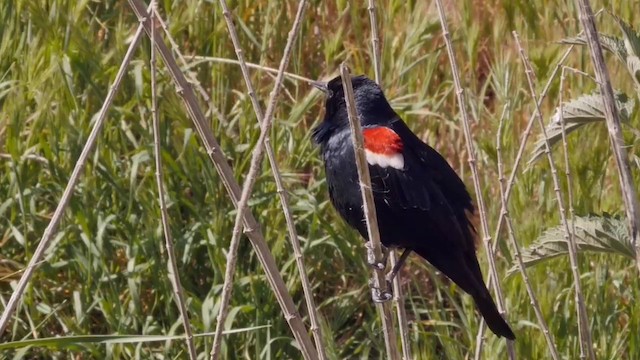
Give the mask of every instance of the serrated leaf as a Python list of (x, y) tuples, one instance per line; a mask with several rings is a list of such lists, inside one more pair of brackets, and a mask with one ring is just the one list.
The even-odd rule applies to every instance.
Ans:
[(623, 35), (623, 45), (628, 56), (623, 62), (626, 66), (633, 79), (637, 89), (640, 89), (640, 37), (630, 24), (624, 21), (617, 16), (612, 14), (612, 16), (620, 28)]
[[(559, 114), (560, 108), (558, 107), (551, 119), (550, 123), (546, 129), (550, 147), (552, 147), (557, 144), (562, 140), (562, 128), (561, 119), (564, 120), (566, 135), (587, 124), (597, 122), (602, 122), (605, 120), (603, 98), (598, 94), (591, 95), (584, 95), (563, 104), (562, 109), (562, 118)], [(616, 106), (619, 112), (621, 122), (627, 123), (635, 105), (634, 100), (629, 98), (626, 94), (620, 92), (616, 92), (615, 97)], [(527, 164), (530, 165), (544, 155), (546, 149), (544, 137), (540, 135), (536, 143), (531, 159)]]
[(627, 23), (617, 16), (612, 14), (611, 15), (614, 19), (620, 28), (623, 34), (624, 44), (627, 54), (631, 55), (635, 55), (636, 57), (640, 57), (640, 37), (630, 24)]
[[(623, 219), (605, 214), (600, 216), (576, 217), (574, 238), (579, 252), (592, 252), (616, 254), (634, 260), (635, 254), (627, 226), (627, 222)], [(529, 267), (554, 258), (568, 255), (568, 245), (565, 239), (565, 232), (563, 224), (546, 230), (531, 246), (523, 250), (522, 256), (525, 267)], [(519, 270), (517, 264), (507, 271), (507, 277)]]
[(631, 74), (635, 84), (637, 90), (640, 94), (640, 58), (637, 56), (629, 56), (627, 59), (627, 68), (630, 73)]
[[(628, 53), (623, 39), (613, 36), (605, 34), (598, 34), (599, 40), (602, 48), (614, 54), (622, 63), (626, 63), (626, 59), (628, 55)], [(588, 45), (585, 35), (581, 35), (573, 38), (567, 38), (560, 41), (561, 44), (569, 45), (573, 45), (584, 46)]]

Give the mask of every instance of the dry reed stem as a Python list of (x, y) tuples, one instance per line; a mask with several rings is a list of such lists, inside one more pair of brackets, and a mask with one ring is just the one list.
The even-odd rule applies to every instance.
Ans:
[(111, 105), (129, 64), (138, 45), (142, 36), (143, 25), (148, 19), (141, 19), (141, 24), (139, 25), (135, 34), (119, 68), (113, 83), (110, 88), (94, 125), (79, 157), (75, 165), (66, 187), (35, 251), (10, 298), (0, 318), (0, 334), (2, 334), (6, 328), (10, 319), (30, 280), (41, 261), (51, 242), (70, 199), (73, 194), (73, 191), (83, 171), (107, 116), (107, 112)]
[[(313, 336), (319, 359), (322, 360), (326, 359), (326, 352), (318, 312), (313, 295), (313, 291), (307, 275), (302, 252), (292, 212), (289, 205), (288, 194), (284, 187), (281, 174), (276, 157), (271, 146), (271, 139), (267, 136), (264, 146), (276, 186), (276, 191), (280, 200), (280, 204), (284, 215), (296, 262), (296, 266), (300, 275), (300, 279), (311, 324), (311, 332)], [(313, 80), (297, 75), (285, 72), (283, 69), (274, 69), (246, 62), (243, 53), (233, 22), (227, 22), (228, 29), (238, 60), (204, 57), (200, 57), (209, 60), (222, 60), (218, 62), (232, 63), (240, 65), (243, 77), (248, 90), (252, 106), (259, 124), (262, 124), (264, 119), (262, 108), (254, 90), (248, 68), (251, 67), (286, 76), (311, 83)], [(306, 6), (306, 2), (300, 3), (300, 7)]]
[(508, 205), (504, 189), (506, 180), (504, 176), (502, 157), (502, 146), (501, 148), (503, 126), (505, 117), (509, 104), (507, 103), (503, 109), (503, 113), (500, 119), (497, 133), (496, 146), (498, 169), (499, 183), (503, 215), (507, 226), (508, 234), (515, 252), (519, 270), (522, 276), (530, 300), (530, 304), (534, 310), (535, 314), (544, 336), (552, 359), (556, 360), (560, 359), (553, 337), (545, 320), (531, 282), (528, 276), (522, 257), (522, 250), (516, 238), (508, 209)]
[(620, 184), (624, 199), (626, 216), (629, 223), (629, 228), (631, 239), (636, 251), (636, 265), (639, 272), (640, 270), (640, 205), (637, 192), (632, 177), (628, 155), (624, 143), (620, 123), (619, 113), (616, 108), (613, 91), (609, 75), (604, 59), (594, 19), (594, 15), (588, 0), (576, 0), (579, 10), (581, 23), (588, 43), (597, 81), (603, 101), (605, 110), (604, 112), (612, 150), (615, 155)]
[[(297, 267), (301, 277), (301, 281), (310, 318), (311, 328), (320, 359), (326, 359), (326, 354), (316, 307), (311, 286), (307, 277), (300, 245), (291, 210), (288, 202), (287, 193), (284, 188), (281, 174), (277, 164), (276, 158), (270, 143), (270, 139), (268, 136), (265, 141), (265, 149), (275, 181), (277, 190), (285, 217), (289, 234), (294, 252)], [(309, 82), (313, 81), (312, 80), (293, 74), (287, 73), (283, 71), (247, 63), (244, 58), (233, 23), (227, 25), (239, 61), (227, 59), (213, 58), (204, 58), (209, 59), (223, 60), (222, 62), (232, 63), (240, 65), (246, 85), (249, 90), (249, 94), (258, 122), (262, 123), (264, 118), (262, 109), (256, 96), (247, 68), (252, 66), (259, 69), (271, 71)], [(301, 2), (299, 6), (304, 6)]]
[[(267, 156), (275, 182), (277, 191), (283, 211), (296, 262), (296, 266), (299, 272), (311, 325), (310, 329), (314, 337), (315, 344), (318, 354), (320, 360), (326, 359), (326, 352), (319, 318), (313, 295), (313, 291), (307, 276), (299, 240), (292, 213), (290, 208), (286, 190), (284, 188), (282, 177), (278, 166), (276, 157), (271, 146), (270, 137), (267, 137), (264, 145)], [(211, 59), (222, 60), (218, 62), (232, 63), (240, 65), (245, 83), (247, 87), (252, 104), (258, 123), (262, 124), (264, 117), (263, 111), (255, 93), (249, 73), (248, 68), (252, 67), (287, 76), (308, 82), (312, 82), (312, 80), (294, 74), (288, 73), (280, 69), (274, 69), (254, 64), (247, 63), (244, 58), (235, 27), (232, 22), (227, 24), (229, 33), (237, 55), (238, 59), (237, 61), (229, 59), (202, 57), (205, 59)], [(302, 2), (299, 6), (306, 6)]]
[[(506, 186), (505, 193), (506, 203), (508, 204), (515, 181), (518, 169), (523, 157), (525, 148), (532, 130), (535, 119), (535, 113), (533, 113), (528, 121), (524, 134), (521, 140), (510, 176)], [(564, 62), (574, 48), (574, 45), (570, 45), (556, 65), (553, 71), (541, 93), (538, 100), (538, 105), (540, 106), (546, 97), (553, 81), (562, 67)], [(496, 251), (499, 244), (499, 238), (504, 219), (504, 208), (501, 208), (493, 238), (494, 238), (493, 251)], [(484, 319), (482, 319), (477, 337), (479, 338), (483, 336), (485, 330), (484, 323)], [(487, 287), (491, 287), (493, 283), (491, 276), (487, 276)]]
[[(512, 170), (507, 183), (507, 187), (505, 192), (507, 203), (509, 202), (511, 191), (515, 182), (516, 173), (519, 167), (524, 151), (527, 142), (536, 116), (534, 112), (530, 117), (524, 134), (520, 144)], [(563, 66), (565, 61), (575, 46), (576, 45), (570, 45), (556, 65), (538, 98), (538, 106), (542, 106), (542, 101), (545, 99), (553, 81)], [(498, 220), (494, 234), (495, 243), (494, 244), (494, 252), (497, 248), (499, 235), (501, 231), (504, 218), (503, 219), (502, 210)], [(597, 16), (604, 10), (600, 10), (594, 15)], [(486, 285), (490, 286), (491, 279), (489, 278), (489, 283)], [(580, 32), (578, 36), (582, 34), (584, 32)]]
[(526, 54), (520, 42), (517, 32), (513, 31), (513, 35), (521, 57), (525, 70), (526, 77), (528, 82), (530, 94), (534, 102), (535, 106), (534, 110), (545, 141), (545, 151), (549, 164), (554, 185), (554, 190), (558, 204), (559, 211), (567, 242), (572, 274), (574, 279), (576, 308), (580, 338), (580, 358), (585, 359), (588, 353), (591, 360), (595, 358), (592, 345), (588, 319), (580, 282), (579, 263), (577, 248), (574, 237), (569, 228), (563, 201), (556, 167), (552, 156), (545, 126), (540, 107), (538, 104), (533, 77), (533, 70)]
[[(396, 313), (398, 320), (398, 324), (400, 331), (400, 337), (402, 349), (402, 360), (409, 360), (413, 359), (409, 334), (408, 322), (406, 312), (403, 293), (400, 278), (400, 272), (394, 277), (393, 284), (393, 293), (394, 297), (393, 299), (396, 309)], [(389, 257), (390, 261), (390, 268), (393, 269), (397, 262), (395, 250), (391, 249)]]
[[(233, 203), (236, 208), (241, 194), (241, 188), (235, 179), (234, 174), (212, 131), (209, 123), (206, 119), (191, 87), (163, 39), (156, 39), (156, 46), (176, 86), (177, 93), (182, 98), (189, 116), (193, 122), (206, 150), (207, 154), (219, 175)], [(295, 338), (303, 353), (316, 353), (312, 343), (279, 271), (278, 267), (266, 243), (258, 223), (249, 209), (244, 215), (245, 233), (249, 239), (264, 270), (265, 274)], [(140, 0), (127, 0), (139, 19), (146, 19), (149, 15)], [(146, 32), (150, 34), (150, 26), (144, 22)]]
[[(225, 58), (204, 56), (193, 56), (189, 58), (197, 61), (192, 62), (187, 65), (185, 65), (185, 69), (189, 69), (202, 63), (207, 62), (230, 64), (238, 65), (265, 71), (272, 74), (277, 74), (279, 69), (276, 69), (261, 65), (244, 61), (244, 58), (242, 61)], [(282, 73), (287, 77), (293, 79), (305, 82), (310, 84), (316, 81), (293, 73), (287, 72)]]
[[(366, 245), (372, 253), (374, 259), (368, 259), (371, 264), (382, 257), (380, 237), (368, 165), (363, 146), (363, 136), (359, 118), (355, 104), (350, 72), (347, 64), (341, 63), (340, 69), (351, 133), (351, 139), (353, 144), (363, 204), (363, 209), (365, 217), (369, 239)], [(381, 317), (386, 350), (388, 358), (393, 360), (400, 359), (400, 355), (398, 351), (391, 307), (389, 302), (376, 303)], [(384, 269), (373, 265), (372, 281), (373, 279), (372, 295), (382, 289), (386, 284)]]
[(563, 66), (560, 81), (559, 104), (558, 109), (561, 128), (562, 141), (565, 165), (565, 173), (567, 180), (567, 187), (569, 211), (571, 222), (571, 231), (574, 237), (576, 233), (575, 220), (575, 210), (573, 204), (573, 193), (572, 178), (570, 169), (569, 154), (569, 149), (566, 137), (566, 131), (565, 122), (563, 114), (563, 95), (565, 75), (565, 71), (568, 69), (574, 70), (578, 73), (585, 75), (591, 79), (591, 76), (575, 69)]
[[(506, 202), (508, 205), (519, 166), (523, 157), (524, 151), (530, 135), (536, 117), (535, 113), (530, 116), (522, 139), (519, 146), (512, 170), (511, 171), (505, 192)], [(556, 65), (553, 71), (541, 93), (538, 100), (538, 106), (541, 106), (550, 88), (553, 81), (562, 68), (565, 61), (573, 49), (575, 45), (570, 45)], [(503, 212), (502, 209), (498, 220), (494, 234), (495, 243), (494, 244), (494, 252), (498, 243), (498, 239), (504, 219)], [(488, 286), (490, 286), (491, 279), (489, 278)]]
[[(198, 91), (200, 95), (208, 106), (207, 114), (211, 113), (220, 120), (221, 123), (227, 125), (228, 123), (226, 117), (213, 103), (211, 98), (197, 79), (194, 73), (189, 70), (187, 74), (191, 83)], [(183, 71), (188, 70), (189, 66), (180, 50), (178, 45), (171, 35), (169, 31), (168, 27), (157, 11), (156, 8), (155, 17), (163, 29), (166, 37), (171, 45), (172, 50), (177, 56), (183, 67)]]
[[(488, 259), (490, 276), (493, 278), (493, 286), (497, 301), (497, 306), (500, 313), (504, 318), (506, 312), (502, 290), (499, 283), (499, 275), (496, 267), (494, 253), (492, 248), (490, 231), (487, 218), (485, 205), (476, 160), (476, 152), (470, 128), (470, 119), (467, 111), (464, 90), (461, 84), (459, 72), (443, 6), (441, 0), (436, 0), (437, 7), (441, 25), (451, 67), (460, 112), (462, 116), (462, 125), (469, 157), (468, 161), (471, 170), (474, 187), (476, 195), (476, 199), (481, 225), (483, 245)], [(515, 352), (512, 340), (507, 342), (507, 348), (510, 359), (515, 359)], [(481, 336), (477, 341), (476, 359), (478, 359), (482, 346), (483, 340)]]
[[(237, 251), (240, 240), (243, 223), (242, 219), (259, 172), (266, 148), (268, 153), (271, 145), (267, 140), (272, 126), (277, 100), (284, 77), (283, 73), (288, 64), (293, 45), (301, 27), (301, 23), (306, 5), (306, 0), (300, 0), (296, 16), (287, 40), (273, 89), (271, 93), (264, 119), (260, 119), (260, 113), (256, 113), (261, 126), (261, 132), (253, 151), (250, 167), (243, 188), (239, 202), (230, 245), (227, 256), (227, 264), (215, 334), (211, 352), (211, 360), (219, 359), (222, 333), (228, 311), (228, 305), (231, 297), (233, 281), (237, 259)], [(243, 59), (243, 53), (233, 23), (233, 19), (225, 0), (220, 0), (224, 15), (233, 44), (239, 59)], [(317, 350), (312, 353), (303, 353), (305, 359), (314, 359), (318, 357)], [(248, 88), (252, 101), (255, 101), (255, 92), (249, 82)], [(243, 75), (248, 79), (248, 70), (243, 66)], [(292, 226), (292, 218), (289, 212), (288, 222)], [(296, 260), (302, 262), (302, 253)], [(273, 167), (275, 163), (274, 157), (271, 162)], [(284, 196), (284, 190), (279, 193)], [(277, 175), (279, 171), (274, 171)]]
[[(403, 359), (408, 360), (413, 359), (409, 337), (408, 321), (406, 315), (406, 310), (404, 306), (404, 300), (401, 283), (401, 276), (399, 272), (393, 279), (393, 284), (394, 304), (396, 308), (396, 316), (397, 314), (402, 349)], [(378, 85), (381, 85), (382, 78), (381, 69), (381, 50), (377, 20), (376, 4), (375, 0), (368, 0), (368, 7), (370, 23), (371, 39), (374, 67), (375, 80)], [(390, 264), (392, 269), (395, 267), (397, 259), (395, 250), (390, 250)]]
[[(523, 157), (525, 148), (532, 130), (536, 116), (534, 112), (528, 121), (524, 134), (521, 140), (510, 176), (506, 186), (505, 193), (506, 204), (508, 204), (515, 181), (518, 169)], [(538, 106), (541, 106), (542, 102), (545, 98), (550, 88), (553, 81), (563, 66), (563, 64), (573, 49), (575, 45), (570, 45), (556, 65), (553, 71), (541, 93), (538, 99)], [(501, 208), (493, 238), (494, 238), (493, 251), (496, 252), (499, 242), (499, 236), (502, 229), (504, 218), (504, 212), (505, 208)], [(484, 319), (482, 319), (477, 337), (479, 338), (483, 336), (485, 330), (484, 323)], [(487, 287), (491, 287), (493, 282), (492, 277), (488, 275), (487, 280)]]
[(375, 79), (376, 83), (381, 84), (381, 76), (380, 46), (380, 42), (378, 32), (376, 8), (375, 0), (368, 0), (368, 9), (370, 21), (371, 39), (372, 49), (374, 64), (374, 69)]
[(156, 19), (157, 12), (155, 0), (151, 2), (151, 50), (150, 67), (151, 93), (152, 97), (151, 102), (151, 113), (153, 121), (154, 154), (156, 170), (155, 174), (158, 190), (159, 205), (161, 213), (161, 219), (165, 244), (167, 252), (169, 265), (168, 268), (168, 276), (172, 286), (176, 303), (182, 319), (183, 327), (185, 331), (185, 340), (187, 347), (190, 360), (197, 360), (197, 354), (193, 339), (193, 335), (188, 315), (183, 288), (181, 284), (169, 221), (169, 217), (165, 197), (165, 191), (163, 179), (163, 171), (160, 138), (160, 124), (157, 111), (156, 48), (155, 50), (156, 28), (158, 23)]

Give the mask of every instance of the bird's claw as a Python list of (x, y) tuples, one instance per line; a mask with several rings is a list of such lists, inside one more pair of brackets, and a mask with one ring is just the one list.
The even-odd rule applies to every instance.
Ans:
[(386, 280), (386, 288), (387, 289), (383, 290), (378, 287), (376, 287), (372, 281), (369, 281), (369, 285), (371, 289), (372, 299), (374, 303), (383, 303), (389, 301), (393, 298), (392, 283)]
[(371, 261), (368, 261), (368, 265), (377, 270), (384, 270), (386, 266), (386, 263), (381, 261), (376, 261), (375, 258)]
[(375, 255), (372, 248), (368, 242), (367, 244), (367, 263), (373, 268), (379, 270), (385, 270), (387, 263), (389, 254), (389, 250), (383, 246), (382, 250), (383, 256), (381, 260), (376, 259)]

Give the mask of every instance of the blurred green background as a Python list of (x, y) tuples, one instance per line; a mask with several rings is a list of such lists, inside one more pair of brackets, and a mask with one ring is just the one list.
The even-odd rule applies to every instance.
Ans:
[[(183, 334), (168, 277), (154, 174), (150, 105), (149, 40), (144, 39), (116, 97), (95, 150), (78, 185), (45, 262), (39, 268), (1, 342), (92, 334), (164, 335)], [(0, 2), (0, 308), (5, 306), (23, 267), (27, 264), (56, 206), (138, 23), (126, 1), (12, 0)], [(511, 31), (518, 31), (534, 67), (539, 93), (567, 47), (557, 42), (582, 30), (572, 1), (465, 0), (444, 2), (473, 121), (472, 127), (491, 230), (500, 211), (495, 134), (504, 105), (510, 104), (502, 140), (505, 166), (510, 172), (525, 125), (534, 108)], [(367, 286), (369, 275), (362, 242), (330, 206), (319, 152), (310, 140), (310, 130), (322, 115), (323, 96), (304, 82), (288, 79), (278, 105), (271, 140), (284, 176), (331, 358), (378, 358), (385, 351), (380, 326)], [(172, 229), (194, 334), (214, 331), (234, 215), (234, 210), (194, 131), (166, 70), (161, 66), (158, 85), (164, 165)], [(382, 84), (389, 99), (411, 128), (448, 159), (472, 190), (465, 146), (448, 60), (435, 7), (433, 2), (388, 0), (378, 2), (378, 21), (382, 43)], [(211, 98), (210, 104), (222, 111), (223, 118), (208, 117), (239, 182), (246, 173), (259, 130), (239, 67), (214, 61), (190, 61), (190, 55), (236, 59), (217, 1), (159, 1), (159, 8), (191, 69)], [(412, 257), (402, 273), (413, 353), (419, 359), (466, 359), (473, 355), (479, 320), (471, 299), (418, 258)], [(596, 356), (601, 359), (640, 359), (640, 286), (634, 262), (620, 256), (583, 253), (580, 269)], [(315, 80), (336, 75), (339, 63), (347, 61), (355, 73), (373, 74), (367, 2), (311, 0), (287, 71)], [(248, 240), (240, 243), (238, 267), (227, 328), (248, 330), (224, 337), (223, 358), (270, 359), (300, 359), (290, 331)], [(608, 213), (625, 215), (620, 188), (604, 125), (594, 124), (569, 136), (575, 214)], [(229, 1), (247, 61), (277, 68), (298, 3), (294, 1), (238, 1)], [(563, 257), (534, 266), (529, 271), (544, 314), (564, 359), (578, 359), (579, 345), (572, 279), (568, 259)], [(519, 241), (525, 246), (560, 221), (547, 161), (537, 161), (520, 173), (509, 205)], [(115, 359), (174, 359), (187, 357), (183, 340), (120, 344), (64, 343), (63, 337), (42, 346), (0, 351), (0, 358)], [(265, 162), (250, 203), (297, 306), (308, 324), (299, 277), (270, 170)], [(515, 347), (520, 359), (545, 359), (550, 357), (519, 273), (502, 280), (510, 322), (518, 337)], [(548, 122), (561, 94), (566, 100), (595, 90), (595, 83), (587, 77), (568, 73), (562, 90), (556, 77), (542, 108)], [(595, 10), (605, 8), (635, 26), (640, 7), (638, 1), (591, 1)], [(610, 55), (607, 60), (616, 89), (634, 93), (623, 67)], [(251, 76), (264, 107), (275, 77), (254, 69)], [(506, 358), (505, 342), (488, 333), (483, 359)], [(575, 48), (565, 64), (592, 73), (587, 48)], [(505, 233), (499, 238), (509, 252), (498, 254), (498, 269), (503, 276), (511, 265), (512, 250)], [(619, 28), (606, 13), (596, 19), (600, 31), (620, 36)], [(195, 344), (203, 359), (207, 357), (213, 337), (198, 337)], [(631, 154), (638, 154), (640, 137), (624, 132)], [(565, 170), (561, 151), (553, 151), (562, 176)], [(529, 160), (538, 126), (523, 159)], [(486, 258), (481, 248), (478, 253), (486, 275)], [(640, 184), (638, 167), (634, 167), (636, 184)], [(630, 123), (638, 129), (637, 113)]]

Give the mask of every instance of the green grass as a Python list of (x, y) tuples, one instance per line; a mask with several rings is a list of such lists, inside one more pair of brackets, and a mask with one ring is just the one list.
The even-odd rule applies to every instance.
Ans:
[[(115, 100), (98, 144), (73, 196), (45, 263), (38, 269), (7, 332), (0, 334), (0, 342), (83, 335), (181, 335), (183, 331), (168, 279), (154, 176), (149, 83), (149, 42), (144, 39)], [(0, 1), (0, 221), (0, 303), (6, 304), (19, 270), (28, 262), (55, 208), (138, 22), (125, 1)], [(308, 134), (323, 112), (321, 95), (305, 84), (287, 80), (272, 132), (272, 142), (288, 189), (311, 280), (323, 322), (328, 351), (334, 358), (378, 358), (384, 348), (380, 326), (367, 286), (369, 274), (361, 239), (339, 219), (329, 203), (321, 162)], [(468, 0), (450, 3), (447, 12), (471, 112), (483, 189), (493, 230), (500, 208), (494, 135), (503, 106), (511, 103), (503, 140), (504, 159), (510, 172), (522, 132), (534, 108), (510, 30), (517, 30), (532, 61), (540, 91), (566, 47), (556, 42), (581, 31), (573, 2), (559, 1)], [(159, 86), (163, 152), (171, 225), (194, 333), (213, 332), (234, 216), (233, 206), (199, 142), (167, 73), (162, 71)], [(383, 86), (393, 106), (417, 133), (443, 154), (471, 186), (463, 134), (435, 4), (413, 1), (379, 1)], [(479, 319), (470, 298), (414, 257), (402, 272), (414, 354), (421, 359), (464, 359), (473, 354)], [(584, 254), (580, 268), (596, 354), (599, 359), (636, 359), (640, 357), (640, 289), (634, 264), (621, 256)], [(311, 1), (288, 71), (316, 79), (336, 74), (339, 63), (347, 59), (354, 72), (373, 76), (367, 2)], [(300, 357), (288, 326), (248, 241), (242, 241), (227, 329), (249, 329), (226, 336), (223, 347), (224, 358), (276, 359)], [(209, 63), (194, 68), (197, 77), (227, 120), (211, 119), (214, 131), (239, 180), (248, 172), (250, 152), (260, 133), (238, 66)], [(619, 183), (604, 126), (594, 124), (569, 136), (576, 214), (605, 213), (624, 214)], [(247, 61), (277, 68), (295, 11), (296, 1), (231, 1)], [(236, 58), (217, 2), (161, 1), (159, 6), (184, 54)], [(564, 359), (578, 358), (577, 322), (568, 259), (558, 259), (535, 266), (529, 271), (544, 313)], [(520, 243), (528, 244), (560, 221), (547, 162), (539, 161), (519, 176), (509, 206)], [(132, 343), (65, 342), (48, 341), (20, 350), (0, 350), (0, 358), (185, 358), (187, 349), (181, 340)], [(250, 203), (300, 312), (306, 314), (302, 291), (271, 172), (265, 163)], [(519, 274), (502, 279), (510, 321), (517, 334), (516, 351), (522, 359), (548, 359), (548, 352)], [(565, 100), (593, 90), (596, 85), (585, 77), (570, 75), (561, 90), (556, 79), (542, 108), (547, 119), (552, 114), (562, 90)], [(592, 1), (594, 9), (605, 7), (637, 27), (638, 4), (632, 1)], [(267, 100), (274, 78), (262, 72), (252, 71), (260, 101)], [(483, 358), (505, 358), (505, 342), (489, 334)], [(634, 92), (619, 64), (610, 56), (607, 61), (615, 83), (630, 94)], [(568, 59), (568, 65), (591, 72), (588, 50), (577, 48)], [(197, 337), (195, 343), (202, 355), (208, 354), (213, 337)], [(618, 35), (614, 22), (600, 17), (599, 31)], [(628, 135), (629, 153), (638, 154), (638, 139)], [(513, 265), (500, 255), (498, 264), (501, 275)], [(565, 172), (560, 151), (556, 153), (560, 174)], [(484, 253), (479, 251), (485, 273), (487, 268)], [(634, 168), (635, 182), (639, 184), (640, 172)], [(637, 113), (631, 124), (638, 127)]]

